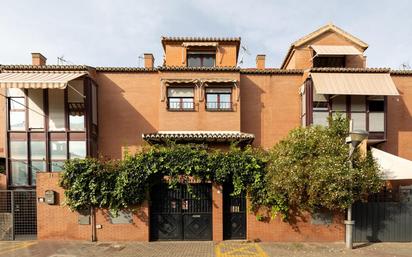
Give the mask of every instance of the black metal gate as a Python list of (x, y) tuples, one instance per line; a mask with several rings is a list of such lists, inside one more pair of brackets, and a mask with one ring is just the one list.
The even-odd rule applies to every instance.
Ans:
[(0, 240), (16, 240), (35, 239), (37, 232), (37, 217), (36, 194), (35, 190), (0, 190)]
[(237, 239), (246, 239), (246, 194), (242, 193), (238, 196), (232, 196), (233, 189), (233, 185), (230, 183), (224, 185), (223, 190), (223, 229), (224, 240)]
[(175, 189), (169, 189), (167, 184), (161, 184), (153, 188), (151, 192), (150, 225), (150, 234), (151, 240), (212, 240), (212, 189), (211, 184), (192, 184), (191, 187), (192, 192), (189, 191), (186, 185), (180, 185)]
[(353, 235), (355, 242), (412, 242), (412, 203), (411, 199), (399, 197), (398, 192), (391, 192), (392, 195), (398, 195), (379, 199), (371, 199), (372, 201), (364, 203), (356, 203), (353, 207), (353, 218), (355, 221), (355, 225)]

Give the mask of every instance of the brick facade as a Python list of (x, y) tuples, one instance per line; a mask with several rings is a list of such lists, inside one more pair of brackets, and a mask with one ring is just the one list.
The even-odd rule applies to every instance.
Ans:
[[(255, 147), (269, 148), (285, 137), (290, 130), (300, 126), (301, 101), (298, 90), (308, 76), (308, 70), (312, 65), (312, 52), (309, 48), (310, 44), (329, 45), (352, 45), (362, 52), (366, 49), (362, 42), (332, 30), (323, 33), (291, 49), (288, 54), (282, 69), (240, 69), (236, 67), (240, 41), (219, 41), (219, 48), (216, 54), (216, 67), (209, 69), (187, 69), (185, 54), (187, 49), (181, 45), (184, 40), (168, 40), (162, 41), (165, 52), (165, 67), (153, 68), (148, 64), (146, 69), (136, 68), (114, 68), (108, 67), (92, 68), (89, 73), (98, 86), (98, 155), (106, 158), (122, 158), (125, 151), (134, 152), (140, 149), (146, 143), (142, 138), (142, 134), (160, 131), (239, 131), (254, 134), (255, 138), (252, 144)], [(247, 213), (247, 239), (266, 241), (342, 241), (344, 233), (343, 214), (335, 214), (331, 224), (321, 225), (312, 224), (310, 214), (293, 217), (293, 224), (282, 222), (277, 218), (267, 221), (258, 221), (253, 213)], [(57, 192), (58, 205), (38, 204), (38, 239), (75, 240), (91, 240), (91, 225), (78, 225), (78, 213), (71, 211), (63, 205), (64, 197), (63, 190), (58, 187), (58, 173), (37, 173), (37, 197), (44, 197), (45, 190), (53, 190)], [(173, 112), (167, 110), (167, 103), (163, 96), (165, 88), (164, 81), (170, 79), (222, 79), (238, 81), (232, 92), (233, 112), (214, 112), (205, 110), (204, 89), (196, 86), (194, 99), (195, 111)], [(401, 96), (388, 97), (387, 116), (387, 141), (376, 146), (390, 153), (412, 160), (412, 122), (410, 110), (412, 110), (412, 73), (392, 73), (392, 78)], [(133, 217), (133, 224), (111, 224), (105, 210), (96, 210), (96, 224), (102, 227), (96, 231), (97, 240), (127, 240), (148, 241), (150, 237), (149, 232), (149, 204), (145, 203)], [(213, 204), (213, 241), (223, 241), (223, 205), (222, 186), (213, 184), (212, 198)], [(366, 56), (351, 56), (346, 59), (346, 64), (353, 68), (366, 68)], [(0, 156), (6, 157), (7, 141), (5, 126), (0, 126)], [(5, 99), (0, 97), (0, 113), (6, 114)], [(0, 175), (0, 188), (7, 188), (6, 176)], [(6, 115), (0, 115), (0, 124), (6, 124)], [(411, 181), (393, 182), (393, 185), (410, 184)], [(6, 67), (1, 70), (20, 68)], [(259, 63), (260, 67), (264, 67), (265, 63)], [(228, 145), (219, 145), (220, 149)]]

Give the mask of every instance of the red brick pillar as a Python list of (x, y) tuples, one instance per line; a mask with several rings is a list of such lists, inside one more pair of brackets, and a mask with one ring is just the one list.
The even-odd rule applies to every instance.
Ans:
[(213, 184), (212, 190), (212, 194), (213, 222), (212, 220), (213, 228), (213, 241), (222, 241), (223, 239), (223, 194), (222, 187), (221, 185)]

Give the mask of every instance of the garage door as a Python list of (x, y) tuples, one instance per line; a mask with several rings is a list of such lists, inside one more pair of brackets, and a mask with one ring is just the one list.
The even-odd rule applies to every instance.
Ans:
[[(412, 201), (408, 196), (409, 192), (404, 192), (399, 196), (389, 198), (384, 198), (383, 201), (375, 201), (364, 203), (356, 203), (353, 207), (353, 217), (355, 221), (354, 238), (354, 242), (412, 242)], [(408, 197), (401, 197), (405, 195)]]
[(211, 184), (192, 184), (189, 193), (189, 188), (185, 185), (178, 185), (176, 189), (169, 189), (167, 184), (162, 184), (154, 187), (151, 192), (150, 223), (150, 234), (151, 240), (212, 240), (212, 189)]

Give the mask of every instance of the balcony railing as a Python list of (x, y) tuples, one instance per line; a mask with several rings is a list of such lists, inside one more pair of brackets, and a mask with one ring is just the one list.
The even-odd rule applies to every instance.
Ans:
[(194, 109), (194, 103), (192, 102), (168, 102), (168, 110), (173, 111), (193, 111)]
[(206, 102), (206, 110), (211, 111), (232, 111), (233, 109), (233, 107), (232, 102)]

